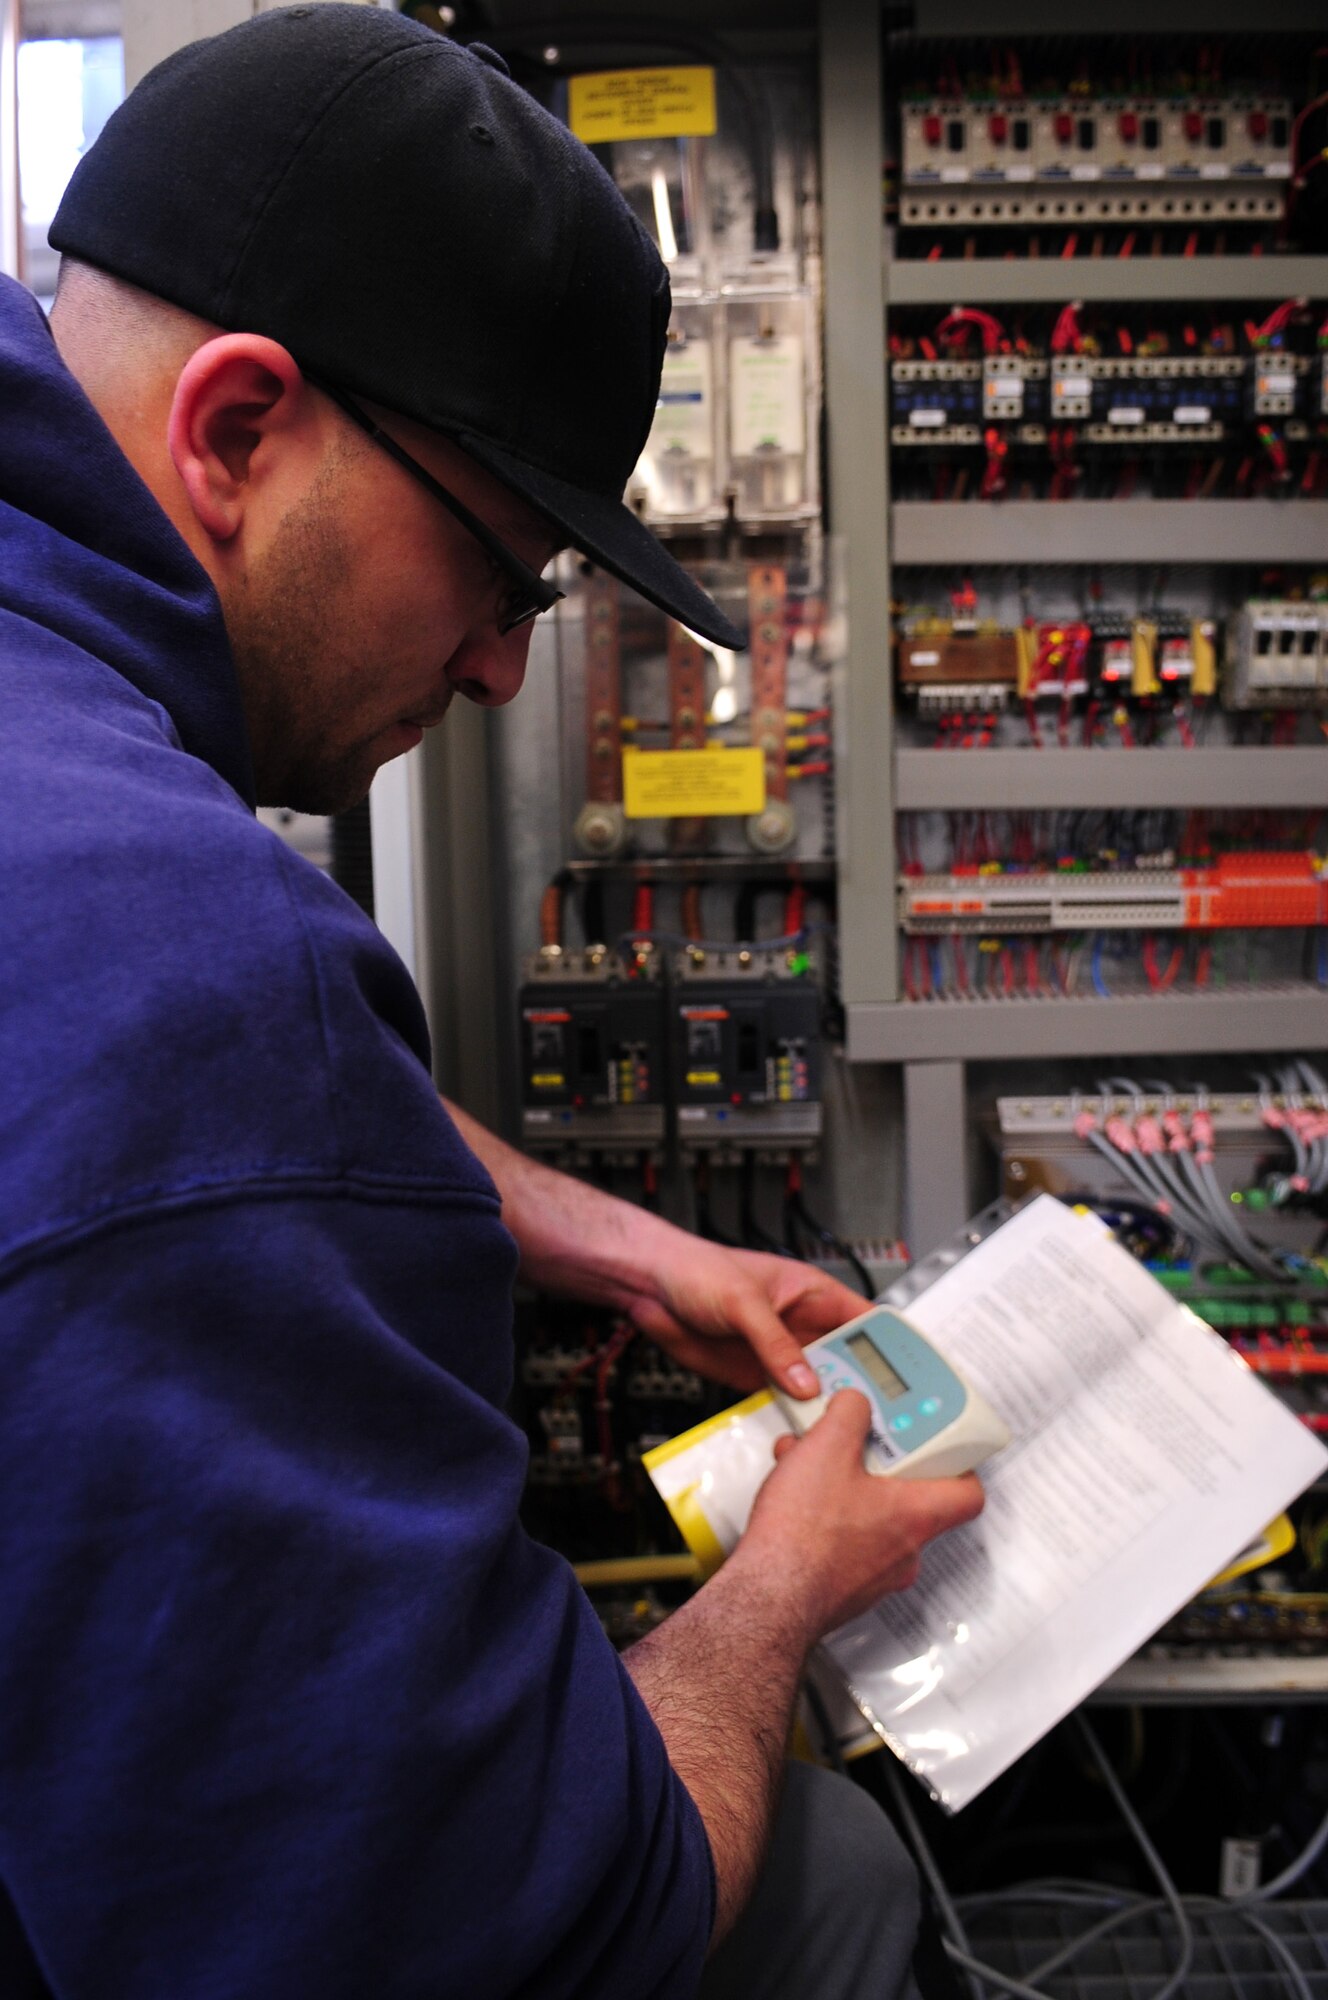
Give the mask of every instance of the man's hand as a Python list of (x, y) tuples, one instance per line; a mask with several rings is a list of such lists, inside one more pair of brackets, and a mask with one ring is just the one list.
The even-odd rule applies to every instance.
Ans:
[(520, 1247), (522, 1277), (548, 1291), (621, 1311), (684, 1366), (742, 1391), (752, 1391), (771, 1377), (796, 1398), (816, 1394), (816, 1377), (800, 1356), (802, 1345), (863, 1312), (867, 1303), (860, 1295), (816, 1268), (778, 1256), (728, 1248), (692, 1235), (649, 1211), (554, 1170), (514, 1150), (454, 1105), (448, 1107), (463, 1136), (490, 1172), (502, 1198), (504, 1219)]
[(977, 1476), (933, 1479), (870, 1475), (862, 1463), (872, 1415), (866, 1398), (852, 1390), (834, 1394), (820, 1420), (801, 1437), (780, 1438), (774, 1447), (777, 1464), (758, 1495), (750, 1521), (735, 1556), (754, 1562), (765, 1575), (777, 1575), (805, 1613), (810, 1645), (894, 1590), (906, 1588), (916, 1580), (923, 1548), (933, 1537), (975, 1519), (985, 1502)]
[(824, 1415), (803, 1437), (779, 1440), (776, 1466), (761, 1489), (747, 1530), (723, 1568), (690, 1601), (624, 1655), (624, 1661), (661, 1731), (670, 1757), (701, 1812), (710, 1841), (717, 1879), (716, 1943), (743, 1906), (758, 1870), (777, 1794), (792, 1709), (807, 1653), (822, 1636), (916, 1578), (921, 1551), (935, 1535), (975, 1518), (984, 1499), (977, 1478), (914, 1480), (869, 1475), (861, 1463), (871, 1415), (866, 1399), (851, 1390), (833, 1397)]
[(656, 1241), (653, 1262), (640, 1272), (640, 1286), (624, 1302), (624, 1309), (645, 1335), (658, 1342), (679, 1364), (742, 1391), (756, 1390), (772, 1376), (796, 1395), (813, 1396), (819, 1387), (813, 1370), (800, 1358), (802, 1345), (863, 1312), (868, 1302), (834, 1278), (804, 1263), (770, 1254), (727, 1248), (677, 1230)]

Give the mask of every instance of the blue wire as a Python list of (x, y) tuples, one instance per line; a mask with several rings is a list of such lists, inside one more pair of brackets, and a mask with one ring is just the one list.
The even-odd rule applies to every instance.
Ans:
[(1328, 928), (1320, 926), (1317, 937), (1316, 967), (1317, 983), (1321, 988), (1328, 987)]
[(1102, 961), (1106, 937), (1100, 932), (1095, 938), (1091, 958), (1091, 975), (1094, 988), (1099, 997), (1108, 998), (1112, 996), (1103, 976)]
[(942, 949), (939, 942), (934, 942), (929, 946), (930, 953), (933, 991), (937, 994), (941, 992), (944, 985), (944, 977), (942, 957)]

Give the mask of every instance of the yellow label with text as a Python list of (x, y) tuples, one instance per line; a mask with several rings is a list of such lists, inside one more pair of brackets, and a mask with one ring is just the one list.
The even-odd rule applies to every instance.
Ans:
[(648, 752), (627, 746), (622, 752), (624, 812), (627, 818), (735, 816), (761, 813), (766, 803), (764, 756), (759, 747), (734, 748), (722, 747)]
[(569, 84), (569, 124), (574, 134), (586, 144), (649, 138), (710, 136), (716, 132), (715, 71), (710, 67), (688, 66), (594, 73), (572, 77)]

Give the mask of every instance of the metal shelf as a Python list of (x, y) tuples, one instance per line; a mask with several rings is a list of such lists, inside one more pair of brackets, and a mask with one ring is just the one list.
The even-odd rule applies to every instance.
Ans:
[(1024, 1059), (1079, 1055), (1152, 1055), (1202, 1050), (1207, 1054), (1328, 1048), (1328, 994), (1301, 984), (1286, 983), (1207, 992), (1049, 998), (1022, 996), (858, 1004), (847, 1007), (847, 1053), (850, 1061), (925, 1063), (993, 1059)]
[(1243, 807), (1328, 807), (1328, 746), (1299, 748), (1161, 747), (1130, 752), (1088, 748), (993, 748), (967, 753), (920, 748), (898, 749), (895, 759), (895, 802), (898, 810), (997, 810), (1150, 809), (1161, 802), (1180, 808), (1223, 808), (1238, 800)]
[(1253, 500), (1140, 500), (1120, 501), (897, 502), (889, 508), (894, 565), (991, 565), (1153, 563), (1323, 563), (1328, 552), (1328, 502)]
[(1328, 256), (1252, 256), (1037, 259), (955, 259), (930, 262), (885, 260), (885, 283), (889, 305), (948, 307), (958, 301), (968, 304), (1064, 303), (1074, 300), (1128, 303), (1166, 301), (1275, 301), (1296, 296), (1328, 297)]
[(1128, 1659), (1089, 1699), (1094, 1705), (1147, 1703), (1151, 1705), (1187, 1704), (1196, 1700), (1216, 1702), (1322, 1701), (1328, 1693), (1328, 1657), (1255, 1654), (1245, 1657), (1210, 1655), (1154, 1657), (1145, 1652)]

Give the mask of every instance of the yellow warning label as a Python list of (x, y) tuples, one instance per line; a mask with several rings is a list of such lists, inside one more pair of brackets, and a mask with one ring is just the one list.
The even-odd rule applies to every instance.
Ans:
[(736, 816), (761, 813), (765, 805), (765, 761), (761, 749), (716, 747), (692, 750), (643, 751), (628, 746), (622, 751), (624, 812), (628, 818)]
[(714, 1087), (719, 1085), (721, 1081), (721, 1073), (716, 1070), (691, 1070), (686, 1073), (686, 1081), (689, 1087)]
[(569, 123), (574, 134), (587, 144), (646, 138), (709, 136), (716, 132), (715, 73), (711, 67), (690, 66), (596, 73), (572, 77), (569, 86)]

